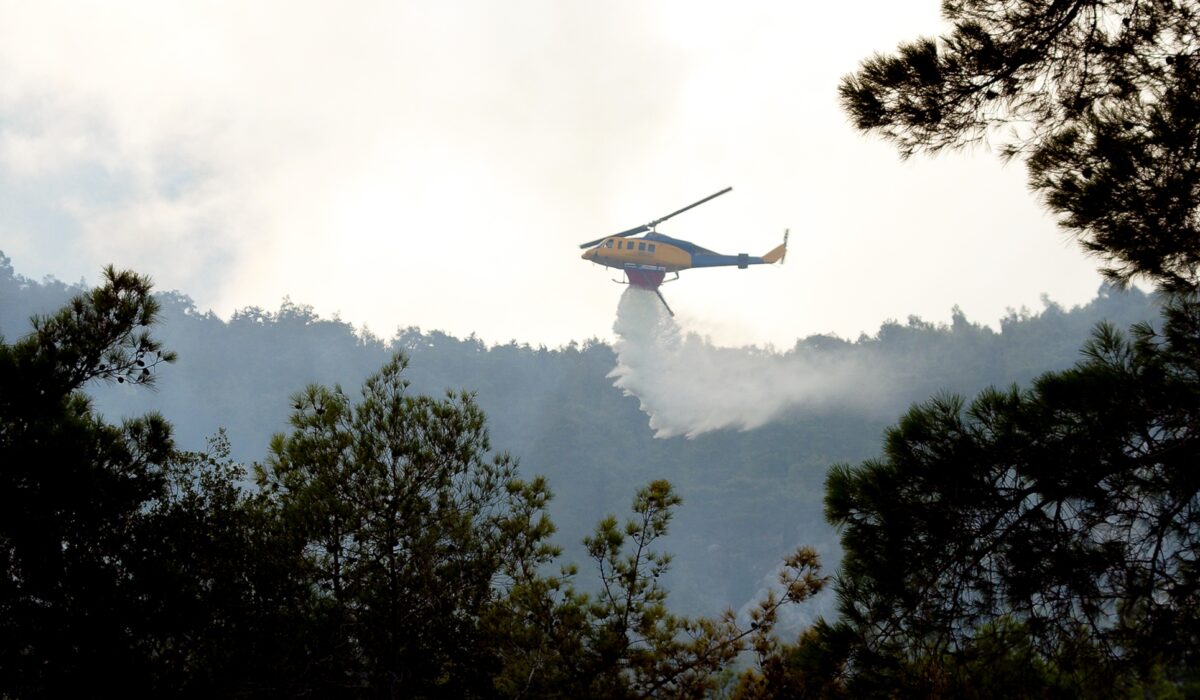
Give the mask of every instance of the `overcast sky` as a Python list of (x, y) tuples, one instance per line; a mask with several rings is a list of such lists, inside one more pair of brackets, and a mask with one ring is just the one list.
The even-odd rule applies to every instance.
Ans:
[(1089, 300), (1100, 284), (1095, 261), (1081, 254), (1027, 190), (1022, 164), (1004, 165), (987, 149), (900, 161), (892, 146), (853, 131), (837, 105), (836, 84), (867, 55), (941, 30), (937, 0), (864, 0), (854, 3), (530, 0), (447, 0), (439, 2), (0, 2), (0, 248), (26, 277), (95, 282), (103, 264), (130, 267), (222, 314), (250, 305), (276, 309), (285, 295), (385, 336), (409, 324), (502, 343), (510, 339), (553, 346), (590, 337), (610, 338), (620, 290), (611, 271), (580, 260), (578, 244), (655, 218), (732, 184), (733, 192), (663, 225), (662, 231), (724, 253), (764, 254), (791, 228), (791, 248), (784, 266), (691, 271), (663, 289), (685, 328), (708, 334), (717, 343), (790, 345), (799, 337), (827, 331), (851, 338), (912, 314), (943, 322), (957, 303), (972, 320), (993, 323), (1010, 308), (1040, 309), (1042, 294), (1068, 306)]

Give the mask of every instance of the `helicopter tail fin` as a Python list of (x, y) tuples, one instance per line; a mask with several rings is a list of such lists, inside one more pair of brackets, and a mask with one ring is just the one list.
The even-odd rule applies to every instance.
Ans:
[(791, 230), (785, 230), (785, 234), (783, 243), (762, 256), (763, 263), (772, 264), (776, 262), (783, 262), (786, 256), (788, 237)]

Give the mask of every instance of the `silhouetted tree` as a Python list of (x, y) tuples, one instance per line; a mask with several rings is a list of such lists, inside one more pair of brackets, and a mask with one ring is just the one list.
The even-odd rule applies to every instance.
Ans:
[(180, 452), (173, 446), (171, 426), (156, 413), (111, 426), (98, 415), (81, 389), (95, 379), (123, 385), (150, 385), (159, 365), (175, 360), (148, 331), (160, 312), (147, 278), (108, 268), (102, 285), (73, 299), (57, 314), (32, 319), (33, 333), (11, 345), (0, 343), (0, 652), (0, 695), (10, 697), (58, 696), (85, 688), (100, 694), (195, 696), (294, 692), (305, 670), (292, 662), (304, 657), (310, 592), (295, 574), (299, 567), (288, 534), (263, 504), (240, 488), (245, 472), (229, 458), (229, 444), (219, 433), (205, 452)]
[(322, 693), (370, 694), (391, 697), (436, 696), (473, 697), (490, 695), (491, 677), (497, 670), (496, 654), (478, 623), (502, 595), (502, 583), (517, 568), (536, 568), (556, 553), (544, 541), (553, 529), (537, 512), (548, 496), (542, 479), (527, 483), (517, 480), (515, 461), (503, 454), (490, 459), (484, 416), (468, 393), (449, 394), (443, 400), (407, 392), (404, 357), (398, 355), (364, 383), (361, 402), (355, 403), (338, 388), (311, 386), (295, 397), (294, 432), (272, 440), (270, 460), (257, 470), (257, 481), (287, 527), (301, 536), (307, 577), (319, 592), (314, 611), (319, 637), (312, 686)]
[(1195, 640), (1200, 637), (1200, 471), (1200, 301), (1180, 295), (1167, 307), (1162, 334), (1139, 324), (1128, 337), (1103, 324), (1085, 349), (1087, 358), (1071, 370), (1043, 375), (1030, 390), (987, 390), (968, 405), (949, 395), (912, 408), (887, 435), (884, 457), (855, 467), (837, 465), (827, 478), (827, 516), (841, 531), (845, 554), (839, 583), (843, 621), (859, 635), (854, 661), (864, 674), (873, 674), (886, 658), (935, 684), (947, 671), (946, 656), (979, 652), (979, 631), (1004, 619), (1020, 623), (1035, 650), (1067, 671), (1084, 657), (1091, 674), (1144, 679), (1158, 665), (1184, 669), (1195, 663)]
[[(1200, 105), (1197, 101), (1200, 6), (1196, 2), (963, 0), (943, 2), (943, 14), (954, 27), (946, 37), (903, 44), (895, 56), (875, 56), (841, 84), (842, 103), (860, 128), (896, 141), (903, 155), (968, 144), (1010, 128), (1002, 146), (1005, 156), (1026, 155), (1031, 184), (1089, 251), (1105, 258), (1108, 275), (1121, 283), (1143, 274), (1171, 292), (1160, 333), (1141, 323), (1127, 336), (1101, 323), (1076, 368), (1041, 376), (1030, 390), (987, 390), (970, 403), (946, 393), (912, 409), (887, 434), (884, 458), (833, 469), (827, 481), (826, 516), (841, 529), (846, 554), (839, 582), (841, 620), (816, 627), (792, 652), (822, 662), (792, 669), (824, 669), (832, 690), (856, 695), (892, 692), (960, 697), (979, 695), (990, 682), (1030, 696), (1174, 693), (1194, 673), (1200, 582), (1196, 565), (1200, 533), (1197, 429), (1200, 425), (1200, 229)], [(1017, 666), (1032, 673), (995, 675)]]
[(138, 614), (149, 644), (145, 652), (156, 660), (156, 690), (166, 694), (197, 697), (248, 695), (296, 695), (309, 691), (311, 660), (318, 650), (311, 634), (316, 597), (304, 576), (304, 563), (298, 551), (299, 536), (280, 520), (268, 499), (245, 490), (245, 470), (229, 458), (228, 440), (220, 432), (203, 452), (175, 452), (169, 464), (166, 493), (146, 509), (147, 527), (133, 537), (143, 557), (132, 571), (148, 591)]
[(128, 676), (134, 686), (152, 687), (157, 669), (146, 633), (139, 625), (152, 586), (134, 573), (146, 558), (138, 540), (153, 518), (145, 511), (164, 496), (172, 447), (169, 425), (156, 414), (110, 426), (93, 412), (89, 399), (79, 391), (87, 382), (98, 379), (133, 384), (151, 384), (157, 365), (174, 360), (146, 330), (159, 312), (147, 278), (107, 268), (102, 286), (75, 298), (57, 314), (33, 319), (33, 333), (11, 345), (0, 343), (0, 579), (0, 692), (17, 696), (56, 694), (77, 687), (121, 687), (113, 675)]
[(1200, 278), (1200, 219), (1197, 212), (1200, 178), (1200, 3), (1190, 0), (1168, 2), (1077, 0), (1018, 2), (1011, 0), (948, 0), (942, 3), (943, 15), (953, 28), (941, 39), (923, 38), (901, 45), (895, 55), (872, 57), (840, 84), (841, 101), (859, 129), (875, 132), (895, 142), (903, 154), (960, 146), (1000, 134), (1005, 155), (1027, 154), (1031, 185), (1086, 248), (1107, 262), (1106, 275), (1123, 282), (1141, 274), (1174, 288), (1193, 287)]
[(528, 570), (518, 578), (506, 603), (519, 625), (509, 629), (509, 642), (503, 645), (506, 663), (495, 685), (508, 697), (571, 698), (588, 697), (623, 698), (708, 698), (728, 681), (732, 661), (749, 645), (762, 652), (777, 643), (773, 635), (780, 607), (807, 600), (821, 591), (827, 580), (820, 575), (819, 559), (813, 549), (801, 548), (785, 560), (778, 577), (780, 593), (769, 592), (750, 613), (749, 625), (742, 626), (730, 610), (719, 618), (690, 618), (671, 613), (666, 604), (667, 592), (659, 579), (669, 566), (670, 556), (652, 548), (664, 535), (680, 501), (668, 482), (659, 480), (639, 490), (633, 500), (632, 515), (622, 526), (614, 516), (603, 518), (585, 544), (599, 574), (599, 589), (590, 595), (577, 592), (573, 583), (578, 568), (568, 565), (559, 576), (544, 576)]

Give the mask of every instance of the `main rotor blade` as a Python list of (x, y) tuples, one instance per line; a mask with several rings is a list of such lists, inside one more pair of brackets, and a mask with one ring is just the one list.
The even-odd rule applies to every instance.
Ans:
[(651, 230), (650, 225), (643, 225), (618, 233), (614, 234), (610, 237), (627, 237), (650, 231)]
[(606, 236), (580, 245), (580, 248), (589, 248), (599, 243), (608, 238), (619, 237), (626, 237), (636, 235), (650, 230), (650, 225), (643, 225), (626, 231)]
[(722, 190), (660, 218), (654, 220), (644, 225), (622, 232), (603, 237), (586, 243), (580, 244), (581, 249), (591, 247), (601, 242), (607, 238), (632, 236), (652, 230), (656, 225), (709, 201), (732, 190), (732, 187), (728, 187)]
[(648, 227), (653, 227), (660, 223), (700, 205), (707, 202), (732, 190), (732, 186), (724, 189), (689, 205), (667, 215), (653, 221), (647, 224)]

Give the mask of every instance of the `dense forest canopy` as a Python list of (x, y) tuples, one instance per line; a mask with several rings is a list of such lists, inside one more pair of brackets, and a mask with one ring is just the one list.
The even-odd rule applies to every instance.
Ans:
[(169, 422), (154, 412), (113, 426), (96, 413), (83, 387), (103, 380), (146, 389), (176, 357), (152, 333), (161, 308), (144, 276), (107, 268), (102, 285), (74, 296), (58, 311), (32, 318), (32, 332), (0, 349), (0, 563), (0, 688), (5, 696), (59, 696), (85, 685), (101, 694), (378, 696), (387, 697), (699, 697), (729, 684), (728, 666), (749, 645), (771, 645), (780, 607), (812, 598), (826, 585), (816, 551), (801, 547), (781, 562), (777, 585), (746, 616), (686, 617), (669, 611), (663, 579), (672, 557), (659, 549), (681, 499), (666, 480), (652, 480), (634, 494), (631, 516), (623, 523), (609, 514), (583, 542), (596, 582), (591, 592), (580, 588), (574, 563), (552, 570), (561, 550), (548, 539), (555, 529), (544, 510), (551, 497), (545, 478), (522, 480), (510, 455), (492, 452), (485, 417), (470, 392), (448, 393), (442, 399), (410, 390), (403, 352), (365, 379), (358, 400), (337, 387), (312, 384), (291, 396), (291, 431), (271, 437), (268, 458), (254, 466), (255, 490), (244, 488), (245, 470), (229, 459), (228, 441), (219, 433), (202, 453), (177, 449)]
[[(554, 349), (511, 343), (489, 346), (476, 339), (405, 327), (389, 339), (365, 336), (345, 321), (319, 318), (306, 306), (286, 300), (274, 311), (246, 308), (226, 320), (200, 310), (181, 292), (159, 293), (159, 337), (181, 353), (149, 394), (111, 383), (89, 388), (101, 413), (118, 418), (157, 409), (174, 424), (176, 441), (188, 449), (203, 450), (207, 439), (223, 429), (233, 459), (245, 465), (264, 460), (270, 435), (287, 429), (293, 394), (310, 382), (354, 388), (400, 350), (410, 358), (404, 374), (415, 390), (439, 396), (445, 390), (470, 390), (487, 416), (492, 443), (518, 457), (522, 473), (546, 475), (555, 494), (547, 509), (559, 529), (554, 539), (578, 559), (584, 554), (580, 542), (598, 518), (626, 508), (629, 484), (656, 478), (668, 479), (685, 500), (665, 547), (676, 553), (676, 565), (666, 576), (676, 610), (713, 615), (727, 606), (742, 608), (771, 580), (779, 559), (800, 543), (814, 546), (832, 563), (840, 556), (834, 532), (822, 517), (821, 494), (828, 465), (871, 457), (890, 419), (909, 405), (939, 391), (972, 393), (986, 387), (1025, 383), (1045, 371), (1067, 367), (1079, 358), (1079, 341), (1101, 319), (1123, 326), (1157, 315), (1156, 300), (1136, 289), (1123, 292), (1105, 286), (1090, 304), (1067, 310), (1046, 299), (1043, 309), (1012, 311), (994, 331), (955, 312), (951, 324), (939, 325), (912, 318), (884, 323), (876, 333), (851, 340), (825, 335), (807, 337), (774, 356), (815, 355), (829, 360), (850, 359), (893, 382), (884, 402), (871, 406), (858, 402), (798, 407), (756, 431), (715, 431), (692, 438), (655, 439), (636, 397), (622, 395), (608, 375), (618, 361), (611, 346), (595, 340)], [(52, 280), (37, 282), (19, 275), (5, 257), (0, 268), (0, 332), (11, 338), (26, 333), (31, 314), (51, 311), (81, 289)], [(727, 348), (722, 351), (753, 358), (764, 350)]]
[[(146, 277), (109, 268), (94, 290), (26, 280), (0, 257), (0, 441), (0, 696), (54, 696), (79, 685), (134, 694), (431, 697), (1200, 697), (1200, 288), (1200, 111), (1197, 63), (1200, 8), (1195, 2), (948, 0), (941, 6), (950, 31), (868, 59), (841, 84), (841, 98), (856, 127), (896, 142), (903, 156), (1000, 138), (1003, 156), (1025, 159), (1032, 188), (1118, 284), (1148, 279), (1159, 294), (1105, 287), (1087, 307), (1011, 313), (995, 331), (955, 313), (949, 325), (889, 322), (855, 341), (814, 335), (783, 351), (719, 348), (741, 371), (854, 367), (821, 401), (793, 401), (763, 418), (654, 430), (660, 407), (641, 397), (620, 349), (595, 341), (554, 349), (484, 343), (411, 328), (381, 339), (286, 300), (277, 312), (250, 308), (222, 321), (178, 292), (153, 295)], [(706, 351), (704, 338), (671, 338)]]

